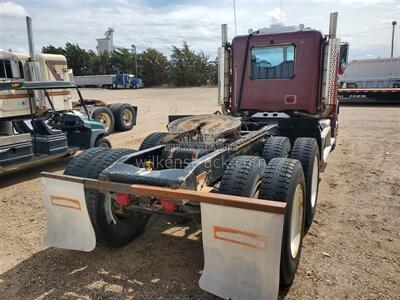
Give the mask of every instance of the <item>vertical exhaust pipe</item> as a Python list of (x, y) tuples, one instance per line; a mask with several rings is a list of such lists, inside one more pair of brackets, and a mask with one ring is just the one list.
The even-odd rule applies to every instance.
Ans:
[(336, 37), (337, 30), (338, 14), (337, 12), (330, 14), (330, 19), (329, 34), (329, 38), (331, 39), (335, 39)]
[[(27, 63), (29, 76), (29, 81), (41, 81), (42, 77), (39, 62), (36, 61), (35, 56), (32, 25), (32, 21), (31, 17), (27, 16), (26, 15), (27, 32), (29, 51), (30, 57)], [(31, 102), (32, 115), (37, 109), (42, 109), (46, 107), (44, 93), (45, 92), (37, 90), (33, 92), (34, 98), (33, 96), (34, 103)]]
[(321, 95), (322, 101), (324, 108), (321, 114), (322, 117), (327, 117), (331, 115), (332, 111), (336, 106), (337, 98), (337, 82), (338, 70), (339, 66), (338, 61), (340, 53), (340, 42), (337, 38), (337, 34), (338, 12), (330, 13), (329, 32), (329, 36), (328, 43), (324, 49), (324, 60), (323, 64), (322, 85)]
[(218, 104), (221, 105), (223, 113), (226, 114), (227, 112), (227, 107), (229, 103), (230, 89), (230, 52), (228, 48), (228, 31), (227, 24), (221, 24), (221, 47), (219, 48), (218, 59), (219, 70), (218, 71), (218, 89), (219, 93), (218, 98)]
[(35, 60), (34, 46), (32, 28), (32, 21), (31, 17), (27, 16), (26, 17), (27, 33), (29, 49), (30, 60), (33, 61)]

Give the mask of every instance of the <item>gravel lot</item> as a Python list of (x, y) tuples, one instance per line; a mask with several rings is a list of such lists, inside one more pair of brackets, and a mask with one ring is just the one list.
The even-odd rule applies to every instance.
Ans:
[[(337, 149), (330, 156), (328, 166), (321, 178), (318, 207), (314, 223), (305, 238), (303, 251), (299, 269), (293, 285), (288, 291), (281, 291), (281, 299), (399, 299), (400, 289), (400, 107), (360, 106), (344, 106), (340, 112), (340, 131)], [(90, 253), (44, 248), (42, 240), (45, 230), (45, 215), (41, 197), (42, 189), (39, 172), (44, 171), (62, 172), (69, 159), (62, 159), (46, 165), (0, 177), (0, 299), (48, 299), (53, 298), (76, 299), (124, 299), (128, 298), (141, 299), (211, 299), (215, 298), (199, 289), (198, 282), (203, 263), (200, 233), (191, 225), (177, 226), (164, 217), (153, 218), (145, 234), (124, 248), (116, 249), (100, 246)], [(88, 89), (83, 90), (84, 97), (105, 100), (109, 102), (128, 102), (139, 106), (138, 125), (130, 132), (112, 134), (110, 138), (114, 147), (128, 147), (137, 148), (143, 138), (152, 131), (164, 131), (168, 114), (191, 114), (210, 113), (216, 111), (216, 88), (150, 89), (138, 90), (110, 90)]]

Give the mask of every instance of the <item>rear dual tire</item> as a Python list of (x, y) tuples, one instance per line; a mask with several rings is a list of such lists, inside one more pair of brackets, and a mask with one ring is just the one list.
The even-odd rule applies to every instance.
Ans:
[(288, 137), (280, 136), (273, 136), (268, 138), (264, 146), (261, 156), (266, 162), (268, 164), (272, 158), (281, 158), (288, 157), (291, 147), (290, 140)]
[(232, 159), (227, 166), (222, 177), (219, 189), (220, 193), (239, 196), (257, 198), (285, 202), (286, 206), (282, 239), (280, 267), (280, 286), (288, 286), (292, 284), (299, 263), (304, 232), (305, 216), (305, 185), (304, 176), (301, 164), (298, 160), (283, 158), (274, 158), (266, 165), (265, 160), (261, 158), (253, 156), (240, 156)]
[(142, 142), (139, 148), (139, 150), (143, 150), (147, 149), (160, 145), (165, 137), (169, 134), (168, 133), (162, 132), (156, 132), (149, 134)]
[(304, 174), (306, 187), (306, 212), (305, 223), (306, 227), (311, 226), (316, 211), (316, 207), (318, 195), (319, 181), (319, 165), (320, 157), (318, 144), (314, 138), (308, 138), (302, 137), (296, 139), (291, 152), (291, 158), (296, 159), (301, 163)]
[(305, 184), (304, 177), (301, 165), (299, 161), (293, 159), (279, 158), (274, 158), (268, 164), (260, 186), (260, 193), (259, 198), (263, 199), (279, 201), (286, 203), (281, 250), (280, 271), (280, 286), (290, 286), (293, 282), (300, 258), (303, 238), (304, 234), (305, 214), (306, 207), (305, 204)]
[(134, 109), (131, 104), (125, 103), (120, 103), (116, 104), (110, 105), (110, 108), (114, 116), (115, 122), (115, 129), (119, 131), (127, 131), (131, 129), (132, 129), (135, 124), (136, 115), (136, 111)]
[[(123, 215), (116, 213), (116, 203), (109, 193), (101, 193), (96, 190), (85, 189), (85, 196), (88, 213), (98, 241), (111, 246), (118, 247), (125, 245), (131, 241), (143, 232), (149, 219), (149, 215), (141, 213), (131, 213)], [(97, 179), (105, 169), (122, 157), (129, 154), (134, 153), (134, 151), (129, 149), (112, 149), (94, 148), (85, 151), (71, 161), (64, 173), (66, 175)], [(122, 207), (117, 207), (119, 211)]]
[(113, 112), (107, 107), (102, 106), (100, 107), (95, 107), (92, 112), (91, 117), (91, 118), (100, 123), (104, 125), (106, 133), (110, 134), (114, 131), (115, 121)]
[(127, 131), (133, 128), (135, 124), (136, 116), (136, 112), (130, 104), (126, 103), (116, 103), (118, 104), (113, 104), (108, 107), (103, 106), (94, 108), (91, 115), (91, 118), (98, 122), (102, 123), (105, 127), (106, 133), (109, 134), (115, 130), (122, 131)]

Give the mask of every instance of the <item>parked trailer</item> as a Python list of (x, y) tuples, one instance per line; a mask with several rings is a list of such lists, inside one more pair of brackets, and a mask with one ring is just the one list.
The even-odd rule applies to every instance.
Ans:
[(340, 76), (340, 85), (339, 94), (341, 103), (385, 102), (400, 102), (400, 58), (379, 58), (377, 59), (353, 60), (347, 65), (343, 75)]
[(74, 76), (74, 81), (77, 86), (82, 87), (93, 87), (108, 88), (112, 88), (115, 80), (115, 75), (89, 75), (85, 76)]
[(227, 39), (227, 25), (222, 25), (222, 47), (219, 51), (219, 101), (223, 114), (192, 116), (170, 116), (168, 132), (155, 132), (146, 137), (138, 150), (120, 149), (83, 152), (68, 165), (63, 174), (43, 173), (44, 193), (47, 221), (46, 246), (87, 251), (92, 251), (98, 242), (117, 247), (127, 244), (144, 231), (151, 215), (164, 214), (181, 218), (192, 218), (202, 229), (204, 256), (204, 268), (200, 280), (200, 288), (225, 299), (277, 299), (280, 286), (292, 285), (299, 262), (305, 228), (311, 225), (316, 208), (320, 172), (324, 171), (328, 156), (336, 142), (338, 109), (337, 96), (338, 61), (342, 60), (339, 41), (336, 37), (337, 12), (331, 15), (329, 36), (324, 36), (317, 30), (285, 28), (277, 30), (260, 30), (245, 36), (236, 36), (230, 44)]
[(78, 76), (74, 76), (74, 80), (77, 86), (82, 87), (93, 87), (114, 89), (119, 88), (131, 88), (136, 89), (144, 87), (142, 80), (134, 75), (130, 74), (116, 74), (112, 75), (94, 75)]

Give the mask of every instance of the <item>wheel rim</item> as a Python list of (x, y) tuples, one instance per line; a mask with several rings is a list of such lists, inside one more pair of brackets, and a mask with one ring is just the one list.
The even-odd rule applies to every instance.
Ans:
[(259, 196), (260, 190), (261, 181), (258, 181), (255, 187), (254, 191), (253, 198), (257, 198), (258, 200)]
[(124, 125), (129, 126), (132, 124), (133, 120), (133, 114), (131, 110), (126, 108), (126, 109), (123, 110), (122, 116)]
[(304, 216), (303, 211), (303, 192), (302, 185), (298, 184), (295, 191), (291, 216), (291, 221), (290, 234), (291, 242), (290, 247), (292, 260), (297, 257), (300, 247), (302, 234), (303, 216)]
[(118, 204), (114, 198), (112, 197), (110, 193), (106, 193), (105, 196), (104, 207), (105, 205), (105, 212), (106, 218), (109, 223), (117, 224), (118, 221), (126, 218), (123, 214), (123, 210), (122, 206)]
[(112, 197), (110, 193), (106, 193), (105, 196), (104, 202), (106, 219), (107, 219), (108, 223), (111, 223), (116, 224), (117, 222), (117, 218), (114, 212), (113, 206), (115, 201)]
[(311, 206), (313, 209), (316, 203), (317, 196), (318, 178), (319, 173), (318, 164), (318, 157), (315, 157), (313, 166), (313, 170), (311, 186)]
[(111, 126), (111, 117), (106, 113), (103, 113), (99, 114), (97, 121), (101, 123), (105, 126), (106, 131), (109, 131)]
[(103, 142), (99, 144), (99, 147), (102, 148), (110, 148), (108, 144), (109, 143)]

